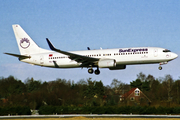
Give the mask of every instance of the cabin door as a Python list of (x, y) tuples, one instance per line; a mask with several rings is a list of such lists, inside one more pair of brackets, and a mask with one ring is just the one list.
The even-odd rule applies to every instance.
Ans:
[(43, 65), (44, 63), (44, 57), (42, 56), (40, 56), (40, 64)]
[(158, 55), (158, 49), (154, 49), (154, 57), (157, 57)]

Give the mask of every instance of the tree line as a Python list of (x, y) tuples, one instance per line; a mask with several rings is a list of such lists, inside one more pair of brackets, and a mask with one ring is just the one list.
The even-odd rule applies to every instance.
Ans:
[[(103, 85), (103, 80), (97, 81), (90, 78), (86, 80), (82, 79), (75, 83), (73, 80), (67, 80), (59, 78), (53, 81), (47, 82), (43, 82), (39, 80), (35, 80), (32, 78), (28, 78), (23, 82), (12, 76), (6, 78), (2, 77), (0, 79), (0, 104), (1, 108), (6, 107), (25, 106), (31, 109), (41, 109), (44, 107), (50, 106), (73, 107), (87, 107), (91, 108), (96, 107), (121, 107), (128, 106), (119, 100), (120, 96), (127, 92), (132, 88), (138, 87), (152, 102), (150, 106), (155, 108), (160, 107), (166, 107), (170, 108), (179, 106), (180, 102), (180, 80), (174, 80), (171, 75), (167, 75), (164, 77), (156, 78), (151, 75), (146, 75), (141, 72), (137, 76), (137, 78), (133, 80), (128, 84), (118, 80), (119, 79), (113, 79), (110, 85)], [(138, 105), (133, 105), (136, 106)]]

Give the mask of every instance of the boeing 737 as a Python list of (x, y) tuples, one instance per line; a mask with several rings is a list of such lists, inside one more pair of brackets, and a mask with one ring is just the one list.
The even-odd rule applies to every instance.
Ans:
[[(91, 51), (89, 47), (88, 50), (80, 51), (65, 51), (55, 48), (48, 38), (46, 38), (48, 44), (51, 50), (47, 50), (39, 47), (30, 37), (21, 27), (22, 26), (15, 24), (17, 25), (12, 25), (17, 42), (19, 48), (20, 54), (4, 53), (13, 56), (18, 57), (20, 61), (35, 65), (44, 66), (44, 67), (61, 68), (88, 68), (88, 73), (93, 74), (91, 73), (95, 73), (96, 75), (100, 74), (100, 72), (99, 68), (108, 68), (111, 70), (116, 70), (125, 69), (126, 65), (143, 64), (151, 64), (158, 63), (159, 65), (159, 70), (163, 70), (162, 69), (161, 65), (166, 64), (170, 61), (178, 57), (178, 55), (174, 53), (167, 49), (155, 47), (142, 47), (126, 48), (108, 49), (92, 50)], [(93, 69), (95, 66), (96, 70), (94, 71)]]

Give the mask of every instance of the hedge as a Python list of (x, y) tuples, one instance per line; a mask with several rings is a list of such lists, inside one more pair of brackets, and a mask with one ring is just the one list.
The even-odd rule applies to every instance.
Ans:
[[(112, 106), (98, 107), (80, 107), (62, 106), (41, 106), (39, 110), (39, 114), (43, 115), (54, 114), (180, 114), (180, 107), (156, 107), (158, 108), (152, 107), (142, 107), (138, 106), (134, 107), (130, 106), (116, 107)], [(29, 115), (31, 114), (30, 109), (29, 107), (21, 106), (17, 106), (13, 107), (0, 107), (0, 115)]]
[(141, 106), (133, 107), (132, 106), (116, 107), (112, 106), (108, 107), (76, 107), (54, 106), (41, 106), (39, 110), (39, 114), (45, 114), (43, 115), (52, 114), (180, 114), (180, 107), (169, 107), (171, 108), (165, 107), (157, 107), (159, 108), (151, 107), (139, 107)]
[(8, 114), (13, 115), (31, 115), (31, 112), (29, 107), (23, 106), (16, 106), (12, 107), (0, 107), (0, 115), (10, 115)]

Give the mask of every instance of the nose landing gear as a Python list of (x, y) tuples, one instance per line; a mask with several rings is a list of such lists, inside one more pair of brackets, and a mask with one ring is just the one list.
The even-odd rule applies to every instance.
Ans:
[(160, 66), (168, 63), (167, 61), (165, 62), (163, 62), (159, 63), (159, 65), (158, 69), (161, 70), (162, 70), (162, 66)]
[(158, 69), (161, 70), (162, 70), (162, 66), (159, 66)]

